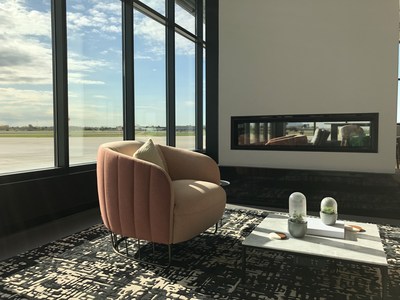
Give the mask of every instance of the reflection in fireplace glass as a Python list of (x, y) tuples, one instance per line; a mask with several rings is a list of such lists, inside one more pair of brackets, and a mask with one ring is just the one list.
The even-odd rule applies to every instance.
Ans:
[(247, 117), (232, 117), (232, 149), (299, 150), (324, 151), (377, 152), (377, 140), (378, 114), (374, 113), (368, 114), (315, 115), (275, 116)]

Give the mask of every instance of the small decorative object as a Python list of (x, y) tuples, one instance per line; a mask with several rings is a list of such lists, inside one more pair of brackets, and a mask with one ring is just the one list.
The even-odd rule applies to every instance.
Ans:
[(346, 223), (345, 228), (346, 230), (356, 232), (365, 232), (366, 230), (360, 226), (358, 225), (353, 225), (349, 224), (348, 226)]
[(268, 234), (268, 237), (272, 240), (282, 240), (287, 238), (286, 234), (281, 232), (272, 232)]
[(307, 231), (307, 224), (306, 197), (301, 192), (295, 192), (290, 195), (289, 200), (289, 211), (288, 228), (289, 232), (292, 236), (296, 238), (300, 238), (304, 237)]
[(327, 225), (333, 225), (336, 223), (337, 219), (337, 203), (335, 199), (331, 197), (326, 197), (322, 199), (320, 207), (320, 217), (322, 222)]

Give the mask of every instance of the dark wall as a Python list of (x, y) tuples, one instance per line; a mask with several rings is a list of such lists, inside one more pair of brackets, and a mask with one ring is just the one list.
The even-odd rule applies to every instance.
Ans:
[(54, 175), (44, 174), (35, 178), (25, 178), (12, 182), (0, 182), (0, 201), (1, 205), (0, 214), (0, 236), (23, 230), (30, 227), (90, 208), (98, 206), (96, 173), (93, 168), (92, 170), (69, 172)]
[[(228, 203), (261, 206), (271, 208), (288, 209), (288, 196), (293, 192), (299, 191), (307, 195), (307, 211), (318, 212), (321, 199), (329, 195), (337, 200), (339, 213), (364, 216), (400, 219), (400, 175), (322, 171), (276, 169), (221, 166), (221, 178), (230, 181), (230, 185), (226, 187)], [(0, 236), (2, 236), (29, 228), (33, 226), (91, 208), (98, 207), (96, 172), (93, 168), (89, 170), (74, 171), (61, 174), (45, 174), (31, 178), (20, 178), (20, 180), (9, 180), (2, 178), (0, 182)]]
[(323, 198), (329, 196), (336, 199), (339, 213), (360, 216), (365, 216), (400, 219), (400, 175), (348, 172), (322, 171), (275, 169), (242, 167), (227, 167), (221, 166), (221, 178), (227, 180), (231, 183), (226, 189), (229, 203), (234, 204), (243, 204), (282, 209), (288, 209), (288, 198), (292, 192), (301, 192), (307, 197), (307, 210), (311, 212), (318, 212), (320, 208), (320, 203)]

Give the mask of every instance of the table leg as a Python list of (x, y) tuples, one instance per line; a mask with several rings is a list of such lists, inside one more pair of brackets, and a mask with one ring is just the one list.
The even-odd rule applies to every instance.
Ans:
[(388, 269), (388, 267), (383, 266), (379, 268), (381, 269), (380, 270), (382, 278), (381, 285), (382, 283), (382, 299), (386, 299), (387, 295), (387, 291), (389, 282)]
[(246, 275), (246, 247), (242, 245), (242, 278), (244, 282)]

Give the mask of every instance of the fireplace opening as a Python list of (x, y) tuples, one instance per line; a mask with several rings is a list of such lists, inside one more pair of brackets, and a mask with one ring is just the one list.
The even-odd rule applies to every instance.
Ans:
[(352, 114), (321, 114), (299, 115), (252, 116), (237, 116), (231, 117), (231, 149), (241, 150), (256, 150), (311, 151), (350, 152), (378, 152), (378, 125), (379, 117), (378, 113), (354, 113)]

